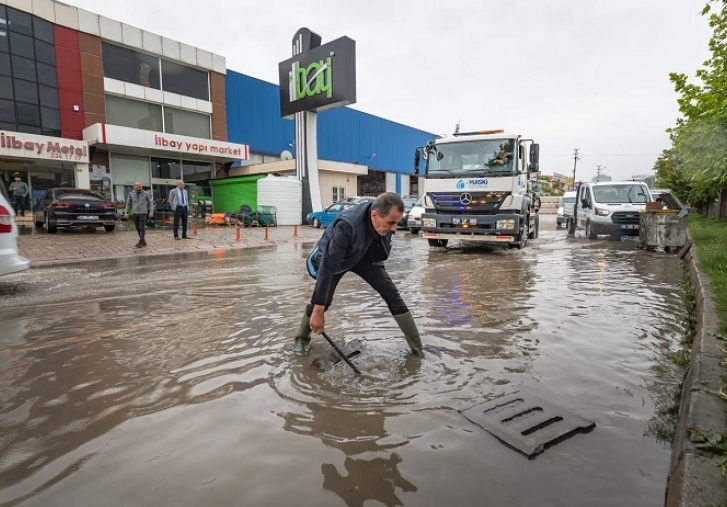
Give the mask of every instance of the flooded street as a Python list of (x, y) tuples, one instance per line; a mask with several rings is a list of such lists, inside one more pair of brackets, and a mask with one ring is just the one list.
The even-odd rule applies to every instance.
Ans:
[[(399, 232), (387, 267), (416, 319), (427, 351), (424, 359), (409, 356), (404, 339), (381, 299), (354, 274), (343, 277), (326, 320), (326, 332), (337, 342), (359, 338), (367, 347), (355, 360), (362, 373), (359, 378), (343, 363), (327, 374), (311, 366), (311, 361), (331, 351), (323, 338), (314, 335), (311, 355), (301, 359), (290, 352), (300, 317), (314, 286), (302, 262), (314, 244), (112, 260), (42, 267), (0, 281), (0, 506), (275, 506), (470, 505), (493, 506), (662, 506), (671, 450), (646, 432), (655, 411), (652, 389), (658, 348), (675, 347), (682, 334), (681, 265), (674, 255), (638, 250), (635, 243), (569, 238), (552, 225), (524, 250), (429, 249), (424, 240)], [(529, 461), (457, 412), (514, 391), (532, 394), (597, 423), (593, 432), (572, 436)]]

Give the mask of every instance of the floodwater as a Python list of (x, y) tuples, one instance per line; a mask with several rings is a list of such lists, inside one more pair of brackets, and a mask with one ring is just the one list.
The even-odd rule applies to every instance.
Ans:
[[(331, 351), (322, 337), (314, 337), (312, 354), (302, 359), (288, 352), (313, 286), (302, 261), (313, 245), (117, 260), (39, 268), (0, 281), (0, 506), (204, 506), (426, 506), (459, 505), (498, 506), (662, 506), (670, 449), (646, 433), (655, 411), (653, 384), (659, 348), (674, 347), (681, 337), (684, 312), (679, 295), (680, 263), (673, 255), (638, 250), (634, 243), (567, 238), (564, 231), (546, 230), (523, 251), (430, 250), (423, 240), (398, 233), (388, 269), (416, 317), (427, 351), (425, 359), (408, 356), (405, 342), (380, 299), (353, 274), (343, 278), (327, 318), (326, 332), (337, 341), (359, 338), (367, 347), (355, 360), (363, 375), (358, 377), (342, 363), (326, 374), (312, 367), (311, 361)], [(458, 411), (516, 391), (532, 394), (597, 423), (593, 432), (577, 434), (530, 460), (465, 419)]]

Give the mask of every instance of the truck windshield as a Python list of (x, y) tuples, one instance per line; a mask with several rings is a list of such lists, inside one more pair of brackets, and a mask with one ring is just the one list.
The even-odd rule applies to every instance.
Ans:
[(508, 176), (517, 174), (517, 157), (514, 139), (497, 139), (495, 140), (483, 140), (436, 144), (429, 147), (427, 151), (427, 176), (432, 177), (439, 177), (444, 178), (463, 175), (472, 176)]
[(608, 204), (645, 203), (650, 201), (650, 194), (645, 186), (640, 184), (624, 184), (620, 185), (600, 185), (594, 188), (594, 193), (595, 201), (599, 203)]

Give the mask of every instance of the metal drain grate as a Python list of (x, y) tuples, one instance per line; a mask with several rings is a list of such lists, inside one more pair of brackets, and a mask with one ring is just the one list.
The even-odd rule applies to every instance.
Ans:
[(530, 457), (540, 454), (547, 448), (579, 432), (591, 431), (595, 426), (594, 422), (582, 418), (564, 409), (548, 404), (533, 396), (517, 392), (510, 395), (492, 400), (460, 412), (464, 417), (493, 435), (503, 442)]
[[(323, 355), (312, 359), (310, 364), (314, 368), (326, 372), (332, 371), (338, 364), (344, 362), (339, 355), (333, 350), (330, 350)], [(357, 339), (353, 339), (344, 345), (339, 347), (344, 354), (350, 359), (354, 358), (362, 353), (364, 349), (364, 344)]]

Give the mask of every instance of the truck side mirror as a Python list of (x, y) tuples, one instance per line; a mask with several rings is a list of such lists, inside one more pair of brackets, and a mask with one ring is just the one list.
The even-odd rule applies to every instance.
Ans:
[(587, 198), (582, 198), (581, 201), (581, 206), (584, 208), (589, 208), (590, 206), (589, 202)]
[(534, 143), (530, 145), (530, 162), (528, 168), (530, 172), (539, 172), (539, 144)]
[(419, 173), (420, 153), (419, 147), (415, 149), (414, 164), (414, 174), (418, 175)]

